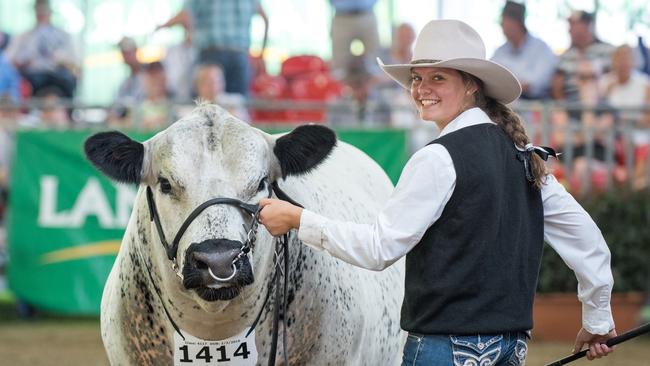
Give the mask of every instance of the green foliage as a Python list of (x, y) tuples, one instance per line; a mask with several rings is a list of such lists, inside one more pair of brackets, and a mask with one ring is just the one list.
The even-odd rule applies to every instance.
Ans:
[[(612, 269), (615, 283), (614, 292), (639, 291), (647, 290), (650, 279), (650, 191), (629, 192), (619, 190), (606, 193), (585, 200), (582, 204), (600, 228), (612, 254)], [(556, 252), (546, 244), (541, 267), (538, 286), (538, 292), (576, 292), (577, 282), (573, 273), (563, 262)]]

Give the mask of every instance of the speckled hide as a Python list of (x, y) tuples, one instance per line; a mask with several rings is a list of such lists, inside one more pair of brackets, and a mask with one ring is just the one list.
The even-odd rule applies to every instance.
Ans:
[[(294, 174), (282, 179), (283, 171), (273, 148), (280, 137), (268, 135), (238, 120), (215, 105), (199, 105), (193, 113), (138, 146), (143, 146), (141, 170), (136, 178), (140, 185), (130, 220), (120, 250), (105, 287), (101, 307), (101, 333), (111, 365), (172, 365), (174, 329), (163, 308), (164, 304), (170, 316), (184, 332), (206, 340), (224, 339), (240, 333), (250, 326), (261, 307), (273, 269), (273, 239), (263, 226), (258, 229), (257, 242), (249, 256), (254, 279), (251, 284), (238, 287), (236, 296), (229, 300), (206, 301), (193, 289), (187, 289), (171, 267), (148, 211), (145, 187), (151, 187), (167, 240), (171, 241), (181, 224), (193, 209), (211, 198), (230, 197), (254, 204), (267, 195), (263, 180), (276, 181), (284, 191), (307, 208), (332, 218), (363, 223), (372, 222), (393, 189), (389, 179), (378, 165), (359, 150), (340, 141), (323, 162), (304, 174)], [(359, 269), (300, 243), (293, 232), (289, 244), (288, 310), (286, 314), (288, 325), (288, 346), (291, 365), (396, 365), (400, 363), (404, 334), (399, 327), (399, 314), (403, 293), (403, 265), (402, 260), (380, 273)], [(177, 260), (182, 272), (186, 263), (186, 253), (191, 245), (213, 239), (226, 239), (242, 243), (247, 235), (243, 225), (250, 225), (250, 217), (233, 206), (215, 205), (205, 210), (190, 226), (180, 241)], [(271, 299), (265, 308), (256, 332), (255, 342), (259, 353), (258, 365), (267, 365), (272, 324)], [(282, 337), (280, 337), (276, 365), (282, 365)], [(110, 158), (121, 159), (122, 155), (111, 149)], [(113, 177), (121, 177), (122, 172), (111, 173)], [(109, 169), (96, 163), (105, 173)], [(110, 164), (127, 164), (121, 160)]]

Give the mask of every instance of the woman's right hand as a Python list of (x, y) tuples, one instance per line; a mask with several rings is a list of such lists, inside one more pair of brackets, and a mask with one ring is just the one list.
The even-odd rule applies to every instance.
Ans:
[(279, 236), (284, 234), (290, 230), (299, 228), (300, 224), (300, 219), (302, 212), (302, 208), (295, 206), (288, 202), (276, 199), (268, 198), (260, 200), (259, 204), (261, 208), (259, 215), (259, 220), (273, 236)]

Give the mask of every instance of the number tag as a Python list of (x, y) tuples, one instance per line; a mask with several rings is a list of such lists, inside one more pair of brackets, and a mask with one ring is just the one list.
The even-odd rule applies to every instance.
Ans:
[(248, 329), (247, 329), (239, 335), (223, 340), (215, 341), (209, 341), (200, 339), (193, 336), (184, 331), (185, 340), (176, 332), (174, 332), (174, 366), (199, 365), (240, 366), (252, 366), (256, 365), (258, 355), (255, 343), (255, 330), (248, 337), (244, 337)]

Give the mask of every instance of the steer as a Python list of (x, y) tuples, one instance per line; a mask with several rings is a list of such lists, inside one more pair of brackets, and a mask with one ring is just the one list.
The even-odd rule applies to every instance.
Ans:
[[(94, 134), (85, 143), (86, 156), (100, 171), (116, 181), (140, 185), (118, 255), (105, 285), (101, 307), (101, 332), (111, 365), (266, 365), (270, 357), (277, 359), (276, 364), (284, 364), (282, 350), (287, 346), (290, 365), (394, 365), (400, 363), (404, 334), (399, 327), (399, 310), (403, 292), (403, 266), (401, 261), (382, 272), (374, 272), (354, 267), (300, 243), (295, 232), (289, 233), (287, 273), (273, 238), (262, 225), (257, 225), (254, 213), (259, 200), (271, 194), (270, 184), (276, 183), (289, 196), (309, 209), (330, 217), (364, 223), (370, 223), (390, 194), (393, 186), (380, 167), (358, 149), (336, 140), (335, 133), (323, 126), (305, 125), (281, 136), (269, 135), (235, 118), (216, 105), (201, 104), (190, 114), (143, 143), (137, 142), (117, 131)], [(281, 293), (273, 284), (274, 275), (286, 280), (286, 311), (273, 312), (274, 299)], [(275, 316), (279, 317), (279, 342), (274, 355), (270, 354)], [(258, 313), (261, 319), (249, 334)], [(283, 344), (283, 330), (288, 340)]]

